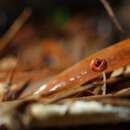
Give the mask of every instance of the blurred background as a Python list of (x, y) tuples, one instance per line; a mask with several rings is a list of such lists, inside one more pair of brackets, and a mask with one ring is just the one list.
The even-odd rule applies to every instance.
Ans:
[[(121, 25), (127, 34), (127, 35), (122, 33), (117, 29), (112, 20), (109, 16), (102, 3), (98, 0), (35, 0), (24, 0), (20, 1), (16, 0), (0, 0), (0, 48), (2, 48), (0, 52), (0, 69), (3, 70), (9, 69), (15, 66), (19, 56), (19, 64), (23, 67), (27, 68), (31, 67), (33, 68), (41, 66), (62, 70), (86, 57), (95, 52), (107, 46), (123, 39), (127, 38), (130, 31), (130, 17), (128, 12), (130, 11), (130, 0), (108, 0), (108, 1)], [(3, 48), (3, 44), (5, 44)]]

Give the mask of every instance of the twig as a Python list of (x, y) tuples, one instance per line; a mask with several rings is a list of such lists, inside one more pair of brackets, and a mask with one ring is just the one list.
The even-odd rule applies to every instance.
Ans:
[(125, 88), (121, 90), (120, 90), (114, 94), (117, 96), (129, 96), (130, 98), (130, 86), (129, 88)]
[(12, 83), (16, 70), (20, 60), (20, 55), (18, 55), (17, 58), (17, 62), (15, 66), (14, 65), (14, 69), (13, 67), (12, 69), (6, 80), (7, 85), (10, 86), (12, 85)]
[(21, 95), (28, 86), (28, 84), (31, 82), (28, 80), (26, 80), (22, 82), (18, 85), (15, 85), (11, 86), (11, 87), (4, 96), (3, 99), (3, 101), (9, 101), (18, 99), (20, 95)]
[[(106, 70), (105, 71), (106, 73), (114, 71), (116, 69), (127, 65), (130, 64), (130, 57), (129, 59), (130, 53), (130, 39), (128, 40), (126, 40), (119, 43), (110, 47), (103, 49), (103, 50), (96, 53), (88, 57), (81, 61), (77, 64), (69, 68), (63, 72), (54, 77), (54, 79), (53, 79), (46, 84), (45, 86), (41, 86), (35, 93), (35, 95), (42, 95), (49, 92), (54, 92), (62, 90), (68, 88), (73, 88), (73, 86), (80, 86), (84, 84), (86, 84), (90, 82), (95, 79), (99, 78), (99, 73), (93, 72), (90, 66), (91, 61), (96, 58), (98, 57), (102, 59), (106, 59), (107, 63), (108, 61), (108, 66)], [(119, 62), (120, 60), (120, 64)]]
[(5, 33), (0, 42), (0, 51), (2, 51), (9, 43), (14, 37), (21, 28), (25, 23), (28, 19), (31, 14), (31, 11), (28, 9), (24, 9), (20, 16), (19, 16), (13, 24), (6, 33)]
[(96, 84), (91, 83), (85, 86), (79, 87), (78, 87), (74, 89), (73, 88), (66, 91), (60, 92), (55, 95), (56, 94), (52, 95), (49, 99), (48, 96), (46, 100), (46, 98), (44, 99), (43, 97), (43, 101), (41, 98), (41, 101), (47, 103), (48, 104), (49, 103), (53, 103), (60, 100), (68, 97), (74, 95), (78, 93), (80, 93), (91, 88), (96, 87)]
[(5, 92), (2, 93), (4, 93), (2, 97), (2, 101), (7, 95), (8, 97), (7, 93), (9, 93), (12, 88), (10, 87), (12, 87), (12, 83), (15, 73), (17, 67), (20, 59), (19, 56), (19, 54), (17, 58), (17, 63), (11, 71), (7, 77), (6, 81), (5, 82), (3, 88), (4, 86)]
[(106, 80), (106, 76), (105, 72), (102, 72), (103, 77), (103, 81), (104, 83), (102, 87), (102, 92), (103, 90), (102, 94), (105, 95), (106, 95), (106, 87), (107, 89)]
[(125, 34), (125, 32), (123, 28), (117, 19), (113, 11), (111, 6), (110, 5), (107, 0), (100, 0), (100, 1), (103, 5), (108, 14), (112, 20), (116, 27), (121, 33)]
[[(123, 76), (125, 77), (114, 77), (107, 79), (106, 78), (102, 81), (93, 82), (83, 86), (78, 87), (78, 86), (74, 88), (75, 87), (65, 90), (61, 91), (56, 93), (52, 92), (47, 93), (42, 95), (42, 102), (44, 102), (48, 104), (49, 103), (53, 103), (62, 99), (69, 98), (69, 97), (74, 95), (78, 93), (81, 93), (85, 91), (89, 91), (89, 89), (97, 87), (100, 87), (100, 85), (104, 87), (106, 87), (107, 83), (108, 84), (112, 84), (120, 81), (125, 79), (127, 77)], [(106, 94), (106, 88), (105, 88), (103, 95), (98, 95), (88, 96), (88, 99), (92, 97), (92, 98), (95, 97), (93, 98), (98, 97), (104, 97), (109, 95), (110, 96), (116, 96), (116, 94), (110, 95), (112, 94)], [(124, 95), (122, 94), (124, 91), (124, 94), (127, 90), (128, 89), (123, 89), (125, 90), (121, 91), (121, 94)], [(104, 85), (105, 83), (105, 86)]]

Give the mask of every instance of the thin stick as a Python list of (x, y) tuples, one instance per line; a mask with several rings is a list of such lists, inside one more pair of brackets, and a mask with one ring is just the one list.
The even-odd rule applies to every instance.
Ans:
[(102, 88), (103, 93), (101, 94), (106, 95), (106, 86), (107, 88), (106, 83), (106, 76), (105, 72), (102, 72), (103, 77), (103, 81), (104, 83), (102, 87)]
[(111, 6), (110, 5), (107, 0), (100, 0), (100, 1), (103, 5), (108, 14), (117, 28), (120, 32), (124, 34), (125, 32), (123, 28), (117, 19), (113, 11)]
[(96, 87), (96, 84), (90, 83), (92, 84), (85, 85), (87, 86), (78, 87), (74, 89), (70, 89), (69, 91), (65, 91), (58, 93), (50, 98), (44, 99), (42, 100), (43, 102), (48, 104), (49, 103), (53, 103), (62, 99), (66, 98), (75, 94), (78, 93), (85, 91), (91, 88)]
[(20, 53), (17, 57), (17, 62), (15, 66), (14, 65), (14, 69), (13, 67), (12, 69), (8, 76), (6, 80), (7, 85), (10, 86), (12, 85), (13, 79), (18, 65), (19, 65), (20, 57), (21, 59), (20, 55)]
[(6, 33), (5, 33), (0, 42), (0, 51), (2, 51), (9, 43), (14, 37), (21, 28), (25, 23), (27, 21), (31, 14), (31, 11), (28, 9), (24, 9), (20, 16), (17, 18), (13, 24)]

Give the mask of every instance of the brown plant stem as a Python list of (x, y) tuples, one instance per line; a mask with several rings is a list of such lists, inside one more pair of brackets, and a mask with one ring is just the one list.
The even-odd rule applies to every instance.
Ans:
[(121, 33), (125, 34), (125, 32), (123, 28), (116, 17), (114, 13), (112, 8), (107, 0), (100, 0), (100, 1), (103, 5), (108, 14), (112, 20), (116, 27)]
[(8, 45), (13, 38), (14, 38), (17, 33), (23, 26), (30, 16), (31, 15), (31, 11), (28, 9), (24, 9), (20, 16), (19, 16), (11, 26), (9, 29), (0, 40), (0, 52), (2, 52), (3, 48), (4, 50), (7, 45), (8, 47)]

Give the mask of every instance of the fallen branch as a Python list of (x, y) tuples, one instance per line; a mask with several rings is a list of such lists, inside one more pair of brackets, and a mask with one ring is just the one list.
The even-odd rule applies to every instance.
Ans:
[[(107, 62), (107, 67), (105, 71), (106, 73), (109, 72), (114, 71), (114, 70), (127, 65), (130, 64), (130, 39), (123, 41), (117, 44), (102, 50), (97, 53), (90, 56), (91, 57), (86, 58), (79, 63), (75, 65), (63, 72), (57, 76), (51, 81), (47, 84), (45, 84), (38, 89), (34, 94), (37, 95), (42, 95), (48, 92), (56, 92), (60, 90), (66, 89), (70, 87), (77, 86), (81, 86), (81, 85), (89, 82), (95, 79), (101, 75), (101, 72), (94, 72), (90, 66), (91, 61), (94, 59), (98, 58), (105, 59)], [(119, 62), (120, 60), (120, 64)]]

